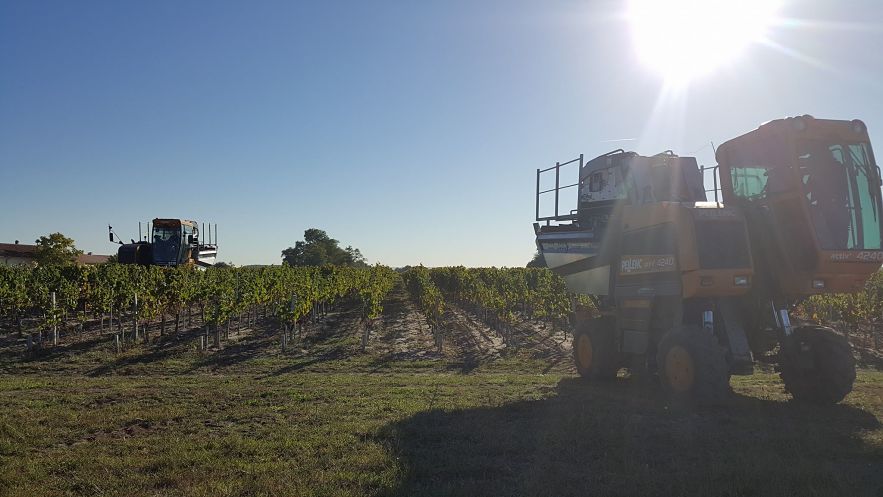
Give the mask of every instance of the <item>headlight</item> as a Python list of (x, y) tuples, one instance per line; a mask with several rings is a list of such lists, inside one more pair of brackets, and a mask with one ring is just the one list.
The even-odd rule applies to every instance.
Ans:
[(749, 280), (748, 276), (735, 276), (734, 279), (734, 285), (737, 286), (748, 286), (749, 282)]
[(823, 289), (825, 288), (825, 284), (824, 280), (818, 279), (816, 279), (812, 281), (812, 287), (815, 289)]

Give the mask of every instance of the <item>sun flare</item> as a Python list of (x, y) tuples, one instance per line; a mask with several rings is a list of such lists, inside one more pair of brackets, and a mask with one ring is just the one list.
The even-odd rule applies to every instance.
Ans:
[(705, 75), (731, 62), (751, 44), (763, 41), (776, 18), (780, 5), (780, 0), (742, 0), (737, 2), (730, 0), (630, 0), (627, 15), (638, 54), (641, 61), (663, 75), (667, 82), (673, 84), (683, 84), (699, 76)]

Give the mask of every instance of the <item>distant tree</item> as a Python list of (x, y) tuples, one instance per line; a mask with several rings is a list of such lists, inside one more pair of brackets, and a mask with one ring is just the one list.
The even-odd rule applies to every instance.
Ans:
[(350, 265), (363, 267), (367, 265), (366, 259), (358, 248), (353, 248), (352, 246), (348, 246), (344, 249), (348, 256), (351, 261)]
[(223, 262), (218, 262), (214, 264), (214, 267), (219, 268), (235, 268), (236, 266), (231, 262), (225, 262), (221, 261)]
[(547, 265), (544, 257), (538, 250), (534, 256), (532, 260), (528, 263), (526, 267), (531, 268), (543, 268), (547, 267)]
[(83, 254), (83, 251), (76, 249), (74, 240), (56, 232), (46, 236), (42, 236), (34, 242), (37, 244), (35, 260), (40, 265), (69, 265), (76, 264), (79, 255)]
[(363, 266), (367, 265), (364, 257), (359, 249), (349, 246), (344, 249), (339, 247), (339, 241), (329, 237), (325, 231), (313, 227), (304, 231), (304, 240), (296, 242), (294, 247), (290, 247), (282, 251), (283, 264), (294, 266), (317, 266), (327, 264), (354, 266)]

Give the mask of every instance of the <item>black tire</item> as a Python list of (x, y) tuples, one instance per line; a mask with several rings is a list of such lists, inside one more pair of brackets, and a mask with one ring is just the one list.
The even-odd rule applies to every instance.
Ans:
[(676, 400), (705, 404), (719, 402), (726, 399), (730, 392), (729, 383), (730, 374), (726, 356), (726, 351), (719, 343), (713, 333), (697, 326), (679, 326), (667, 332), (660, 341), (657, 351), (657, 363), (660, 382), (670, 397)]
[(818, 326), (796, 327), (792, 334), (783, 340), (780, 355), (780, 376), (787, 390), (795, 399), (819, 404), (834, 404), (842, 400), (852, 389), (856, 375), (855, 368), (855, 360), (850, 346), (846, 338), (832, 329)]
[(619, 356), (615, 338), (615, 318), (605, 316), (588, 320), (578, 324), (573, 339), (573, 357), (577, 370), (582, 377), (597, 380), (609, 380), (615, 378), (620, 366)]

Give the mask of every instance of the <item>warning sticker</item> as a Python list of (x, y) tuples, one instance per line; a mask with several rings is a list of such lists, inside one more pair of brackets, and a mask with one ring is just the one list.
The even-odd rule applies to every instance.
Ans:
[(649, 273), (672, 271), (676, 269), (675, 262), (675, 257), (672, 255), (623, 255), (621, 259), (619, 274), (624, 275), (644, 274)]

